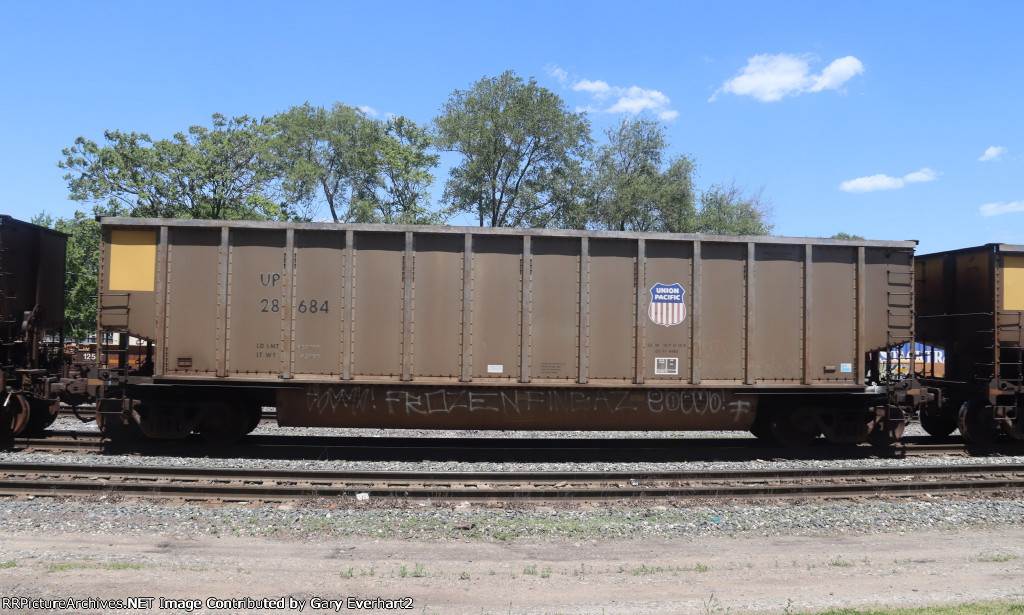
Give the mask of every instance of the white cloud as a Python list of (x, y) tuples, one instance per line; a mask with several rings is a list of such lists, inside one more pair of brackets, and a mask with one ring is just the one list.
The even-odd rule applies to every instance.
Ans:
[(650, 112), (662, 120), (669, 121), (678, 117), (679, 112), (670, 108), (671, 99), (662, 92), (637, 86), (624, 87), (612, 85), (602, 80), (591, 80), (572, 77), (568, 72), (555, 65), (550, 65), (545, 69), (549, 75), (555, 78), (564, 86), (569, 86), (573, 91), (587, 93), (597, 104), (577, 108), (591, 112), (616, 114), (621, 113), (638, 114), (644, 112)]
[(938, 178), (939, 174), (927, 167), (906, 175), (901, 178), (880, 174), (848, 180), (841, 182), (839, 189), (848, 192), (859, 193), (883, 190), (901, 189), (907, 184), (933, 181)]
[(840, 90), (848, 80), (865, 71), (862, 62), (852, 55), (837, 59), (824, 68), (820, 74), (810, 74), (810, 61), (815, 60), (813, 56), (805, 54), (800, 56), (782, 53), (780, 54), (758, 54), (749, 59), (747, 64), (737, 76), (725, 82), (710, 98), (709, 102), (715, 101), (720, 93), (726, 93), (751, 96), (763, 102), (772, 102), (780, 100), (786, 96), (793, 96), (807, 92), (820, 92), (824, 90)]
[(362, 105), (357, 107), (361, 111), (368, 117), (375, 117), (379, 114), (375, 109), (367, 105)]
[(556, 65), (549, 65), (545, 67), (546, 72), (551, 76), (555, 78), (563, 85), (567, 82), (569, 76), (568, 72), (561, 68)]
[(997, 161), (1001, 160), (1002, 156), (1008, 152), (1007, 148), (1003, 146), (992, 146), (987, 148), (982, 156), (978, 160), (983, 162), (992, 161)]
[(985, 204), (979, 207), (979, 213), (983, 216), (987, 217), (1009, 213), (1024, 212), (1024, 201), (1014, 201), (1016, 202), (1004, 203), (1001, 202)]
[(594, 95), (599, 98), (605, 98), (612, 92), (612, 88), (604, 81), (591, 81), (583, 79), (577, 82), (571, 87), (575, 91), (583, 91)]
[(921, 170), (908, 174), (903, 177), (903, 181), (906, 183), (913, 183), (928, 182), (937, 179), (938, 175), (936, 172), (929, 168), (922, 168)]
[(856, 58), (852, 56), (847, 56), (833, 61), (830, 65), (825, 68), (820, 75), (814, 76), (815, 83), (810, 89), (811, 92), (818, 92), (828, 89), (837, 90), (841, 88), (845, 82), (864, 71), (863, 64)]
[(900, 178), (896, 178), (881, 174), (864, 177), (844, 181), (839, 185), (840, 190), (857, 193), (893, 189), (898, 189), (904, 187), (904, 180)]

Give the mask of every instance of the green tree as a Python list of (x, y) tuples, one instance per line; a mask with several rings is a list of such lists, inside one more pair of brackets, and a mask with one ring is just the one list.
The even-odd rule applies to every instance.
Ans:
[(73, 217), (56, 219), (44, 213), (34, 218), (32, 222), (70, 235), (67, 245), (65, 288), (65, 311), (64, 334), (67, 339), (72, 340), (83, 341), (96, 333), (96, 301), (98, 282), (98, 268), (100, 233), (100, 225), (95, 216), (76, 211)]
[(376, 157), (376, 166), (369, 181), (364, 185), (363, 197), (351, 205), (347, 220), (358, 222), (401, 224), (439, 224), (445, 222), (446, 212), (431, 210), (429, 188), (433, 183), (434, 177), (430, 170), (438, 165), (439, 155), (427, 153), (433, 142), (427, 130), (401, 115), (391, 118), (381, 126), (381, 131), (375, 147)]
[(851, 234), (844, 232), (840, 232), (835, 234), (830, 237), (831, 239), (852, 240), (865, 240), (865, 237), (859, 235)]
[(105, 131), (106, 145), (102, 146), (83, 137), (76, 138), (75, 145), (62, 151), (65, 159), (57, 165), (70, 171), (66, 176), (72, 199), (105, 204), (107, 212), (133, 216), (215, 219), (281, 219), (290, 216), (271, 197), (275, 176), (264, 155), (267, 141), (264, 123), (246, 116), (230, 118), (215, 113), (212, 128), (193, 126), (185, 133), (178, 132), (170, 139), (154, 141), (148, 134)]
[(748, 235), (769, 235), (773, 227), (768, 221), (770, 214), (770, 207), (762, 198), (763, 190), (759, 190), (749, 196), (744, 194), (742, 189), (733, 184), (727, 187), (720, 185), (713, 185), (702, 193), (700, 199), (700, 208), (691, 232), (715, 234)]
[(525, 82), (511, 70), (498, 77), (481, 79), (469, 89), (454, 91), (434, 122), (438, 148), (462, 155), (462, 161), (452, 168), (444, 190), (443, 201), (454, 211), (468, 212), (476, 216), (481, 226), (550, 226), (559, 223), (574, 206), (583, 182), (583, 162), (590, 146), (590, 126), (585, 114), (569, 112), (560, 97), (537, 84), (533, 78)]
[(359, 110), (336, 102), (330, 110), (307, 103), (289, 109), (270, 118), (273, 134), (269, 144), (273, 162), (283, 181), (284, 194), (288, 201), (302, 206), (307, 213), (314, 213), (320, 203), (326, 203), (335, 222), (340, 222), (349, 217), (351, 211), (364, 211), (368, 206), (360, 202), (370, 200), (376, 183), (377, 148), (382, 137), (380, 125)]
[(596, 227), (611, 230), (685, 232), (691, 230), (695, 214), (694, 162), (686, 156), (679, 156), (670, 160), (668, 166), (664, 168), (664, 152), (667, 147), (664, 124), (648, 118), (625, 119), (616, 127), (605, 132), (609, 142), (600, 148), (592, 171), (591, 214)]

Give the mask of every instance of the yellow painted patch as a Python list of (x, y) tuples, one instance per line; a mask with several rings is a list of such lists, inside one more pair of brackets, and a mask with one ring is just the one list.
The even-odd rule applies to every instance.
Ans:
[(155, 287), (155, 273), (157, 234), (155, 231), (141, 231), (113, 230), (111, 234), (110, 247), (110, 275), (109, 290), (114, 291), (153, 291)]
[(1004, 256), (1003, 261), (1003, 286), (1004, 310), (1024, 310), (1024, 256)]

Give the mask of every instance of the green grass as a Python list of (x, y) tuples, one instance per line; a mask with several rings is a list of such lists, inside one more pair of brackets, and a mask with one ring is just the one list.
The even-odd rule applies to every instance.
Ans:
[(828, 563), (829, 567), (838, 567), (843, 568), (855, 566), (852, 562), (845, 560), (840, 556)]
[(0, 569), (12, 568), (17, 566), (17, 561), (12, 559), (5, 562), (0, 563)]
[(980, 562), (1006, 562), (1019, 559), (1019, 555), (1009, 554), (980, 554), (977, 559)]
[(93, 562), (78, 562), (76, 563), (55, 563), (47, 564), (45, 568), (45, 572), (50, 573), (79, 569), (129, 570), (138, 570), (148, 567), (148, 565), (138, 563), (120, 562), (99, 563)]
[(100, 565), (101, 568), (108, 570), (124, 570), (128, 569), (137, 570), (147, 567), (144, 564), (120, 562), (109, 563)]

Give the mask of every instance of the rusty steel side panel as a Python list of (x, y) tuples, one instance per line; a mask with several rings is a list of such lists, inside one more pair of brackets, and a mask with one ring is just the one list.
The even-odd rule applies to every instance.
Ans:
[(580, 240), (561, 238), (537, 238), (532, 242), (531, 257), (529, 339), (528, 355), (531, 381), (541, 381), (574, 380), (578, 379), (579, 319), (581, 310), (579, 277), (580, 269)]
[(292, 358), (291, 373), (293, 377), (316, 376), (336, 376), (342, 373), (342, 344), (345, 258), (346, 254), (345, 234), (325, 231), (296, 231), (294, 236), (293, 285), (290, 297), (292, 308), (291, 354)]
[(853, 248), (819, 246), (812, 249), (812, 261), (810, 327), (811, 342), (809, 355), (811, 359), (810, 372), (812, 382), (828, 383), (843, 382), (854, 382), (854, 367), (858, 360), (855, 347), (857, 328), (857, 309), (856, 290), (857, 286), (856, 252)]
[(277, 419), (281, 426), (458, 429), (649, 430), (748, 430), (756, 413), (757, 396), (742, 396), (729, 389), (534, 388), (471, 387), (449, 386), (412, 386), (393, 383), (374, 385), (324, 384), (278, 390)]
[(953, 306), (956, 313), (983, 312), (993, 312), (996, 292), (992, 276), (994, 263), (994, 251), (981, 249), (977, 251), (960, 252), (954, 256), (955, 268), (954, 282), (956, 290)]
[[(667, 325), (656, 323), (647, 315), (644, 345), (645, 349), (644, 376), (645, 381), (662, 381), (689, 382), (691, 372), (690, 365), (691, 353), (692, 317), (685, 308), (680, 323)], [(641, 290), (645, 305), (649, 305), (654, 295), (651, 290), (659, 286), (670, 287), (677, 285), (682, 289), (683, 307), (692, 306), (692, 298), (685, 296), (692, 293), (693, 244), (689, 242), (646, 241), (645, 280)]]
[(461, 375), (462, 363), (464, 239), (463, 235), (422, 235), (415, 237), (414, 245), (415, 263), (412, 314), (412, 353), (410, 359), (413, 379), (438, 378), (458, 379)]
[(43, 307), (43, 327), (47, 330), (59, 330), (63, 323), (64, 311), (64, 291), (66, 235), (50, 229), (18, 220), (6, 215), (0, 215), (0, 339), (11, 340), (23, 337), (21, 328), (24, 312), (33, 310), (37, 304)]
[(403, 368), (403, 347), (405, 240), (401, 233), (356, 233), (353, 284), (353, 316), (350, 324), (353, 332), (352, 377), (400, 379)]
[[(266, 382), (336, 380), (405, 382), (421, 384), (544, 385), (578, 388), (589, 385), (742, 387), (819, 385), (855, 387), (864, 383), (866, 353), (907, 342), (912, 331), (912, 249), (906, 242), (853, 242), (776, 238), (742, 238), (535, 230), (159, 220), (131, 220), (111, 222), (108, 229), (156, 233), (156, 273), (152, 291), (132, 291), (132, 330), (156, 341), (157, 377), (211, 377)], [(121, 235), (124, 246), (135, 235)]]
[(747, 307), (746, 262), (747, 245), (743, 244), (707, 243), (702, 242), (701, 287), (695, 291), (701, 294), (701, 369), (702, 381), (742, 382), (745, 376), (746, 346), (746, 311)]
[[(943, 313), (944, 308), (944, 258), (940, 255), (934, 255), (918, 256), (915, 260), (915, 285), (914, 290), (916, 302), (916, 311), (918, 315), (931, 316)], [(938, 330), (938, 321), (933, 318), (927, 318), (917, 322), (917, 328), (919, 335), (929, 338), (935, 338)]]
[(916, 305), (918, 340), (926, 345), (946, 350), (945, 378), (964, 382), (987, 381), (992, 377), (992, 338), (978, 334), (983, 331), (993, 329), (994, 289), (991, 285), (991, 248), (984, 246), (922, 256), (919, 260)]
[(285, 231), (263, 232), (248, 230), (235, 230), (229, 237), (226, 368), (229, 375), (241, 377), (260, 376), (276, 377), (282, 370), (284, 363), (284, 323), (289, 320), (287, 312), (290, 306), (290, 272), (285, 269)]
[(522, 306), (521, 296), (522, 282), (522, 239), (518, 237), (476, 237), (473, 244), (471, 327), (471, 375), (474, 380), (489, 380), (493, 379), (518, 380), (520, 375)]
[(757, 308), (754, 312), (754, 334), (750, 343), (755, 368), (754, 381), (768, 383), (796, 383), (802, 381), (804, 362), (804, 314), (805, 246), (768, 245), (755, 246), (755, 264), (754, 293), (757, 298)]
[(635, 329), (621, 324), (636, 322), (635, 274), (637, 242), (625, 240), (589, 240), (588, 300), (582, 307), (587, 316), (588, 323), (584, 356), (587, 361), (587, 375), (590, 380), (615, 380), (631, 383), (635, 361), (636, 345), (634, 341)]
[(921, 256), (918, 260), (917, 298), (918, 338), (922, 343), (946, 350), (944, 376), (948, 380), (986, 385), (993, 380), (1019, 381), (1021, 377), (1020, 350), (1024, 337), (1024, 261), (1024, 247), (1004, 244), (990, 244), (971, 248)]
[(170, 228), (168, 234), (165, 305), (165, 330), (157, 333), (157, 348), (163, 350), (158, 355), (164, 364), (158, 366), (158, 373), (177, 374), (215, 375), (222, 356), (218, 351), (223, 348), (224, 341), (219, 336), (221, 233), (219, 229)]

